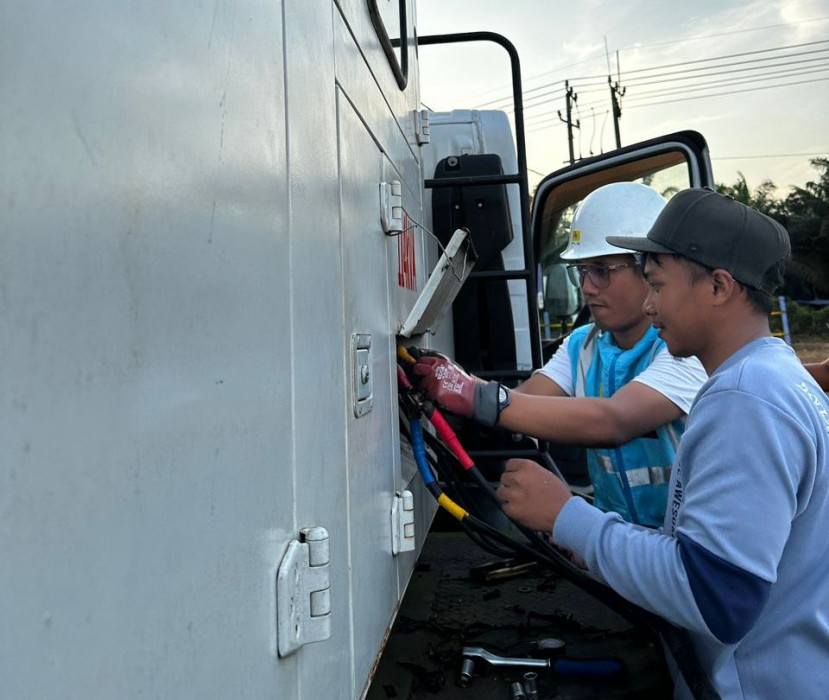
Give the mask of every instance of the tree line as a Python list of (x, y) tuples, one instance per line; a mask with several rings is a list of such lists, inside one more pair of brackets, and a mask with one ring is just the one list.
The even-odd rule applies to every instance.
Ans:
[(794, 187), (789, 194), (782, 198), (775, 197), (776, 186), (769, 178), (753, 189), (749, 186), (744, 175), (739, 172), (737, 181), (733, 185), (717, 184), (717, 189), (744, 203), (756, 208), (780, 222), (789, 231), (792, 248), (792, 258), (787, 268), (784, 288), (781, 293), (793, 299), (805, 300), (829, 298), (829, 157), (818, 157), (810, 160), (810, 164), (819, 172), (817, 179), (806, 183), (803, 187)]

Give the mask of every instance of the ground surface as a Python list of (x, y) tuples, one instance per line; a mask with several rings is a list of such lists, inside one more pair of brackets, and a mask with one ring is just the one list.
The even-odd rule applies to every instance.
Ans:
[(627, 673), (607, 679), (593, 677), (569, 678), (541, 668), (537, 682), (540, 700), (588, 698), (595, 700), (669, 698), (670, 691), (660, 652), (618, 615), (554, 574), (537, 568), (514, 577), (491, 582), (476, 582), (471, 575), (474, 568), (497, 558), (472, 544), (463, 532), (433, 532), (429, 535), (366, 700), (433, 700), (482, 700), (511, 698), (511, 683), (522, 680), (528, 668), (498, 669), (479, 662), (469, 687), (458, 686), (463, 646), (481, 646), (495, 653), (511, 657), (527, 657), (535, 652), (538, 640), (557, 639), (566, 642), (565, 655), (572, 658), (611, 657), (623, 660)]

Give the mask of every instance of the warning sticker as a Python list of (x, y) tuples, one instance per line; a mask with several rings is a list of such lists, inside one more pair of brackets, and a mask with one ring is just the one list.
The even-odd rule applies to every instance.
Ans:
[(397, 236), (398, 246), (398, 285), (403, 288), (416, 291), (417, 287), (416, 270), (415, 240), (414, 231), (408, 215), (404, 213), (403, 224), (403, 232)]

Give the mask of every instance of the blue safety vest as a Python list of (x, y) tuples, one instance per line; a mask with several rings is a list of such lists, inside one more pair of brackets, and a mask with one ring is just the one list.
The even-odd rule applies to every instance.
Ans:
[[(594, 504), (603, 510), (617, 512), (628, 521), (655, 527), (663, 525), (671, 467), (685, 422), (683, 418), (660, 427), (651, 433), (614, 448), (591, 448), (586, 451), (589, 473), (594, 489)], [(666, 345), (652, 326), (632, 349), (623, 349), (617, 346), (610, 332), (601, 332), (593, 323), (576, 329), (571, 335), (568, 346), (576, 397), (609, 397), (642, 372)]]

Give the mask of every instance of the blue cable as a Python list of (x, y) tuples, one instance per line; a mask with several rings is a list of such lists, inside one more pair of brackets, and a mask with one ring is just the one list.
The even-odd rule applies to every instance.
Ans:
[(428, 486), (436, 482), (428, 464), (425, 449), (425, 444), (422, 425), (419, 419), (415, 418), (410, 420), (411, 440), (415, 461), (425, 484)]

